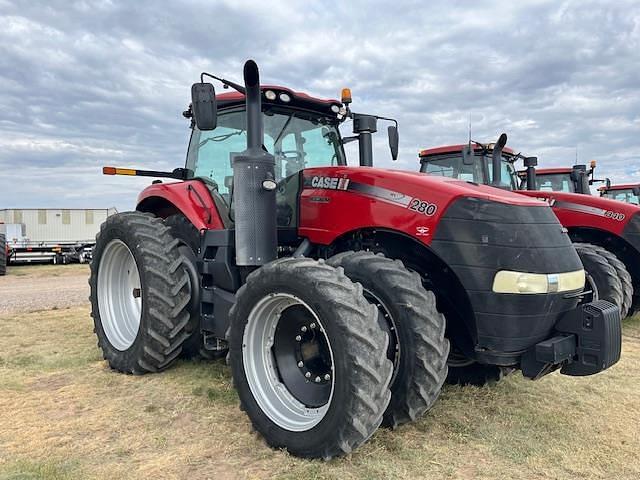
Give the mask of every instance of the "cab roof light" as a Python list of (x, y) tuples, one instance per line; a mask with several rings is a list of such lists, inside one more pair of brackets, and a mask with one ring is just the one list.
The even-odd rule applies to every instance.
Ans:
[(343, 88), (341, 92), (341, 100), (343, 104), (347, 105), (351, 103), (352, 101), (352, 96), (350, 88)]

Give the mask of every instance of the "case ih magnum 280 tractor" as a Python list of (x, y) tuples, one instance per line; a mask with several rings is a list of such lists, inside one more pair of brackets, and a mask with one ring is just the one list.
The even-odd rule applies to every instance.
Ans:
[[(563, 188), (558, 191), (536, 189), (550, 182), (548, 176), (542, 181), (538, 181), (535, 168), (538, 160), (534, 157), (525, 157), (504, 146), (506, 134), (495, 144), (482, 144), (475, 142), (465, 145), (457, 145), (427, 149), (420, 152), (421, 171), (514, 190), (518, 188), (520, 182), (528, 188), (523, 194), (543, 200), (550, 204), (554, 212), (571, 237), (587, 273), (588, 288), (593, 292), (588, 298), (605, 299), (619, 306), (623, 318), (640, 309), (640, 207), (602, 198), (571, 192), (588, 190), (592, 180), (593, 163), (590, 171), (579, 165), (566, 171), (565, 181), (572, 186), (569, 190)], [(526, 168), (525, 172), (517, 173), (513, 163), (522, 158)]]
[[(458, 374), (486, 378), (506, 368), (521, 368), (525, 376), (536, 379), (556, 369), (568, 375), (592, 375), (614, 364), (620, 356), (620, 319), (618, 309), (604, 300), (577, 307), (584, 287), (584, 271), (570, 240), (546, 204), (511, 192), (405, 172), (346, 166), (343, 142), (358, 139), (362, 165), (371, 165), (371, 135), (376, 129), (376, 117), (356, 114), (337, 101), (321, 100), (280, 87), (260, 87), (257, 65), (249, 60), (244, 67), (245, 87), (218, 78), (238, 92), (216, 96), (212, 84), (198, 83), (192, 87), (191, 136), (185, 168), (166, 173), (105, 167), (105, 173), (176, 178), (180, 182), (151, 184), (140, 195), (136, 211), (110, 217), (97, 237), (90, 282), (94, 325), (104, 357), (115, 370), (138, 374), (163, 370), (184, 350), (227, 353), (242, 407), (269, 444), (300, 456), (328, 458), (347, 453), (368, 439), (380, 424), (392, 427), (417, 418), (435, 403), (449, 368)], [(355, 137), (341, 138), (338, 127), (345, 117), (352, 118)]]

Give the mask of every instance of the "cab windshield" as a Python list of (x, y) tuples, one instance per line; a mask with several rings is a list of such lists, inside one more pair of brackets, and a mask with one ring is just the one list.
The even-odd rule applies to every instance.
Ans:
[[(566, 192), (571, 193), (575, 193), (574, 183), (571, 179), (569, 173), (559, 173), (557, 174), (545, 174), (536, 176), (537, 190), (544, 191)], [(523, 182), (523, 189), (526, 189), (526, 179)]]
[(636, 204), (636, 205), (640, 204), (638, 195), (635, 194), (633, 189), (630, 188), (628, 189), (610, 190), (605, 192), (602, 196), (611, 199), (621, 201), (628, 203)]
[[(482, 184), (491, 184), (493, 177), (493, 172), (490, 155), (477, 153), (474, 156), (474, 162), (466, 165), (463, 161), (462, 153), (460, 153), (422, 158), (422, 172)], [(501, 186), (513, 190), (517, 189), (517, 173), (511, 163), (505, 157), (501, 163)]]
[[(312, 167), (346, 165), (344, 154), (335, 120), (306, 111), (269, 109), (263, 112), (264, 130), (264, 146), (276, 159), (275, 180), (279, 181), (296, 173), (302, 169)], [(186, 168), (193, 172), (193, 176), (203, 178), (215, 182), (219, 192), (226, 200), (233, 182), (232, 155), (246, 150), (246, 116), (243, 108), (219, 113), (216, 129), (209, 131), (200, 131), (194, 125), (187, 156)]]

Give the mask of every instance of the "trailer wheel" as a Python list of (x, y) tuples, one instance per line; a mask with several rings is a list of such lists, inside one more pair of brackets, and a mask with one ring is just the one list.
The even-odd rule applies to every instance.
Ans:
[(390, 337), (390, 347), (387, 357), (394, 362), (394, 373), (391, 384), (392, 397), (383, 420), (383, 425), (392, 428), (414, 420), (431, 408), (437, 399), (447, 375), (447, 359), (449, 351), (449, 342), (444, 336), (446, 325), (445, 317), (437, 311), (434, 293), (424, 289), (419, 273), (409, 271), (401, 261), (387, 258), (381, 253), (376, 254), (368, 251), (350, 251), (335, 255), (326, 261), (330, 265), (344, 268), (344, 272), (351, 280), (362, 284), (367, 300), (378, 308)]
[(586, 273), (586, 288), (594, 292), (583, 300), (587, 302), (598, 300), (606, 300), (618, 306), (622, 312), (624, 301), (623, 285), (615, 269), (600, 252), (601, 248), (590, 244), (582, 243), (575, 243), (574, 246), (582, 262)]
[(252, 272), (237, 294), (237, 300), (230, 313), (231, 321), (227, 336), (230, 348), (229, 359), (242, 408), (248, 415), (254, 427), (272, 447), (286, 449), (297, 456), (327, 459), (348, 453), (368, 439), (380, 425), (391, 396), (389, 389), (393, 366), (386, 356), (389, 338), (377, 321), (378, 311), (365, 299), (361, 285), (350, 281), (341, 268), (336, 269), (321, 261), (304, 258), (284, 258), (270, 263)]
[(7, 254), (6, 239), (4, 234), (0, 234), (0, 276), (6, 275), (7, 259)]
[(105, 359), (113, 369), (126, 373), (140, 374), (160, 371), (167, 368), (180, 353), (184, 342), (190, 336), (188, 306), (191, 299), (190, 283), (185, 265), (187, 261), (178, 248), (179, 242), (161, 220), (147, 213), (129, 212), (110, 216), (102, 226), (97, 236), (90, 276), (92, 315), (99, 346)]
[(623, 302), (621, 310), (621, 318), (626, 318), (629, 314), (632, 304), (634, 291), (632, 278), (624, 263), (613, 253), (601, 246), (589, 244), (597, 251), (597, 253), (604, 257), (607, 261), (615, 270), (621, 283), (623, 296)]
[(166, 218), (165, 223), (171, 230), (172, 235), (181, 241), (179, 248), (188, 261), (188, 266), (189, 278), (192, 286), (192, 301), (189, 307), (191, 336), (185, 342), (183, 346), (182, 355), (185, 358), (200, 358), (208, 360), (218, 359), (226, 356), (228, 349), (213, 351), (204, 348), (204, 339), (200, 327), (200, 297), (199, 295), (200, 283), (199, 275), (197, 269), (197, 254), (200, 247), (200, 236), (196, 227), (182, 214), (176, 214)]

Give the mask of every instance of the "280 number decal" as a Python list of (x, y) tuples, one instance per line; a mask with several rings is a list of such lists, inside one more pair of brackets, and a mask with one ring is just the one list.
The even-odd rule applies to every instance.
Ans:
[(408, 208), (410, 209), (428, 216), (433, 216), (437, 210), (437, 206), (435, 205), (417, 198), (413, 198), (410, 202)]

